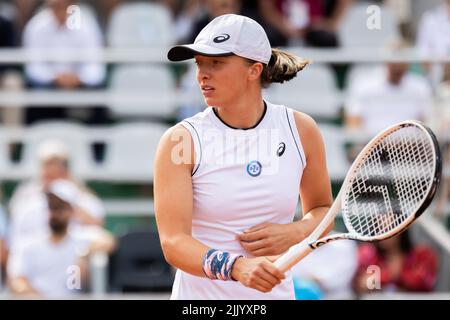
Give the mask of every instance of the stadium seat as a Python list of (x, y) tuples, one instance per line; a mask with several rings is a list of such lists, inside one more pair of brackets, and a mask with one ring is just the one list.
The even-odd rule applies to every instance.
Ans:
[(342, 97), (337, 87), (333, 71), (327, 65), (312, 65), (306, 67), (304, 71), (299, 73), (296, 78), (282, 84), (274, 84), (266, 90), (265, 95), (268, 99), (272, 103), (285, 105), (296, 110), (304, 112), (314, 117), (334, 119), (338, 117), (340, 108), (342, 104)]
[(350, 167), (350, 163), (347, 159), (347, 155), (345, 149), (345, 138), (343, 128), (336, 126), (324, 124), (318, 124), (323, 137), (325, 145), (327, 162), (328, 171), (332, 182), (338, 182), (343, 181), (347, 172)]
[(73, 123), (54, 121), (56, 122), (42, 122), (32, 126), (24, 137), (24, 146), (22, 160), (11, 168), (12, 174), (19, 178), (28, 178), (38, 175), (39, 165), (38, 151), (43, 141), (50, 140), (56, 140), (61, 142), (66, 145), (69, 152), (69, 156), (70, 170), (76, 177), (83, 178), (91, 171), (94, 165), (94, 161), (90, 145), (85, 134), (83, 126)]
[(165, 6), (154, 3), (139, 3), (133, 3), (123, 4), (114, 11), (111, 17), (107, 32), (107, 37), (109, 46), (114, 47), (124, 47), (128, 48), (145, 47), (167, 47), (173, 43), (174, 39), (172, 28), (172, 20), (170, 11)]
[[(98, 16), (96, 11), (93, 6), (87, 3), (81, 3), (76, 5), (80, 8), (81, 16), (81, 22), (83, 21), (83, 17), (87, 17), (89, 20), (94, 21), (96, 22), (94, 23), (98, 23)], [(70, 10), (68, 13), (71, 14)]]
[(125, 123), (115, 127), (112, 131), (106, 142), (105, 159), (102, 165), (98, 165), (91, 179), (106, 181), (111, 181), (144, 182), (151, 183), (153, 179), (153, 164), (157, 147), (160, 139), (168, 127), (161, 124), (135, 123)]
[[(93, 6), (87, 3), (76, 3), (78, 4), (74, 4), (80, 8), (80, 12), (81, 22), (82, 23), (85, 18), (90, 20), (88, 21), (98, 24), (98, 16), (96, 11)], [(44, 3), (38, 7), (36, 11), (36, 14), (41, 12), (42, 10), (47, 9), (47, 5)], [(74, 13), (74, 11), (68, 10), (68, 12), (67, 12), (69, 16)], [(2, 4), (0, 4), (0, 12), (1, 10)], [(13, 10), (17, 10), (15, 9), (13, 5)]]
[[(127, 100), (114, 99), (110, 106), (111, 109), (116, 116), (146, 116), (164, 118), (172, 117), (175, 114), (177, 106), (175, 80), (169, 69), (165, 66), (161, 65), (125, 65), (119, 66), (114, 69), (111, 77), (110, 88), (114, 94), (128, 96)], [(146, 100), (141, 100), (143, 96)]]
[(173, 273), (171, 267), (165, 260), (160, 243), (158, 232), (146, 229), (140, 230), (130, 231), (118, 238), (118, 246), (110, 261), (110, 275), (112, 290), (117, 292), (155, 292), (170, 291), (173, 283)]
[(391, 41), (398, 40), (400, 37), (400, 33), (397, 21), (393, 13), (385, 6), (376, 4), (380, 9), (380, 29), (370, 29), (367, 24), (371, 22), (373, 12), (368, 10), (368, 8), (375, 4), (370, 2), (358, 2), (353, 4), (344, 18), (338, 32), (340, 42), (342, 47), (376, 47), (381, 48), (386, 45)]
[(352, 66), (347, 75), (346, 80), (346, 84), (345, 86), (347, 94), (351, 92), (358, 84), (364, 83), (364, 79), (370, 78), (369, 74), (370, 75), (375, 74), (377, 75), (381, 73), (385, 70), (383, 65), (379, 64), (368, 63), (368, 64), (362, 63), (364, 64), (356, 64)]

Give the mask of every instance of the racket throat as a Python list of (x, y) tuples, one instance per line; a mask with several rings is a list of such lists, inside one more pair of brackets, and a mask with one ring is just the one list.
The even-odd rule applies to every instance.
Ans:
[(359, 236), (350, 234), (339, 233), (341, 234), (334, 234), (312, 242), (308, 243), (309, 247), (314, 250), (330, 242), (338, 240), (361, 240)]

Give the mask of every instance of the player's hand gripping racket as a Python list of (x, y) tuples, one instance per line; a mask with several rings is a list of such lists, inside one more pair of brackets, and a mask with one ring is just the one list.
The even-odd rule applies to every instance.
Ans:
[[(315, 249), (331, 241), (343, 239), (349, 239), (361, 241), (378, 241), (391, 237), (401, 232), (409, 226), (414, 220), (418, 218), (431, 202), (439, 183), (441, 174), (441, 159), (439, 147), (436, 138), (430, 129), (416, 121), (406, 121), (390, 127), (380, 133), (368, 143), (355, 160), (346, 176), (340, 191), (329, 211), (315, 230), (301, 242), (293, 246), (274, 263), (284, 273)], [(341, 209), (344, 222), (349, 233), (332, 235), (319, 239), (326, 228), (331, 224)]]

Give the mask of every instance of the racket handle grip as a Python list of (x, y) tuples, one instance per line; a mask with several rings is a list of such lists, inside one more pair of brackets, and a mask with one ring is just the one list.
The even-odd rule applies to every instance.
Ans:
[(300, 261), (313, 250), (309, 245), (309, 239), (307, 238), (301, 242), (293, 246), (279, 258), (273, 263), (278, 269), (284, 273), (287, 271)]

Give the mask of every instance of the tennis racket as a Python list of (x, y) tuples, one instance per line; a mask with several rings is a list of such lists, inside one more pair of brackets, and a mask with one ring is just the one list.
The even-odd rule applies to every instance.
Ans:
[[(432, 201), (440, 181), (442, 167), (439, 146), (435, 136), (431, 130), (418, 121), (405, 121), (390, 127), (380, 133), (367, 144), (354, 161), (347, 174), (337, 197), (324, 218), (314, 231), (301, 242), (293, 246), (275, 261), (275, 266), (283, 272), (288, 270), (316, 248), (335, 240), (348, 239), (371, 242), (387, 239), (400, 233), (422, 214)], [(341, 210), (348, 233), (337, 234), (319, 238)]]

